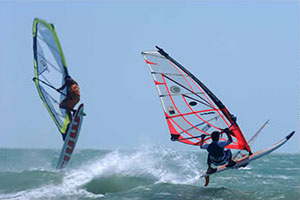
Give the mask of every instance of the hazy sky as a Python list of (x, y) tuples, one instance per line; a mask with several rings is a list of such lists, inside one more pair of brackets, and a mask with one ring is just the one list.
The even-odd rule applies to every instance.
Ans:
[(62, 144), (61, 136), (41, 101), (32, 80), (33, 75), (32, 24), (35, 17), (43, 19), (54, 24), (63, 49), (70, 74), (79, 82), (87, 116), (84, 120), (77, 148), (97, 148), (101, 149), (132, 148), (148, 143), (158, 143), (180, 149), (197, 150), (197, 147), (171, 142), (167, 126), (152, 78), (140, 53), (144, 50), (152, 50), (157, 44), (188, 69), (213, 91), (218, 98), (227, 106), (231, 113), (237, 116), (240, 127), (248, 139), (268, 118), (270, 123), (259, 136), (253, 147), (253, 151), (260, 150), (271, 145), (295, 129), (297, 135), (277, 152), (299, 152), (299, 6), (297, 1), (173, 1), (67, 1), (0, 1), (0, 106), (1, 112), (0, 147), (53, 148), (61, 148)]

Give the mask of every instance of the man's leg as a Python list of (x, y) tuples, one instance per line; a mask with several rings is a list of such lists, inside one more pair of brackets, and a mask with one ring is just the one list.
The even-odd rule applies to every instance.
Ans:
[(63, 100), (59, 105), (60, 108), (65, 109), (66, 109), (67, 106), (68, 108), (68, 101), (70, 101), (70, 98), (67, 97), (64, 99)]
[(206, 173), (208, 174), (212, 173), (216, 171), (216, 169), (211, 167), (212, 162), (211, 161), (209, 153), (207, 159), (208, 168)]
[(67, 114), (70, 120), (71, 122), (72, 120), (72, 114), (70, 110), (66, 110), (66, 114)]
[(229, 154), (228, 163), (226, 166), (227, 167), (233, 167), (236, 163), (236, 162), (232, 160), (232, 154), (230, 150), (231, 149), (227, 149), (225, 152), (227, 153), (225, 154)]
[(72, 113), (70, 113), (75, 111), (73, 109), (70, 105), (70, 104), (72, 100), (72, 99), (68, 97), (64, 99), (59, 105), (59, 106), (61, 109), (65, 109), (66, 110), (66, 114), (67, 114), (71, 122), (72, 118)]
[(208, 168), (211, 168), (211, 164), (210, 155), (208, 153), (207, 160)]

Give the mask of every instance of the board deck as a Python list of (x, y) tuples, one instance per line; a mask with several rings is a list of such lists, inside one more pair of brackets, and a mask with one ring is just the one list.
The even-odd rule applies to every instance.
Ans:
[(59, 160), (57, 164), (56, 169), (63, 169), (67, 164), (71, 158), (73, 152), (78, 139), (81, 128), (82, 121), (83, 121), (84, 106), (85, 105), (81, 104), (76, 111), (72, 121), (71, 122), (68, 131), (67, 131), (65, 140), (60, 156)]
[(248, 156), (243, 157), (239, 159), (236, 161), (236, 165), (233, 167), (226, 167), (226, 165), (221, 165), (223, 166), (218, 167), (216, 172), (208, 174), (206, 172), (201, 175), (200, 178), (205, 177), (208, 177), (208, 178), (206, 178), (206, 182), (205, 185), (208, 185), (209, 180), (209, 175), (210, 176), (215, 174), (221, 172), (225, 171), (229, 169), (236, 169), (244, 166), (248, 164), (252, 161), (257, 159), (270, 153), (277, 149), (287, 142), (293, 135), (296, 132), (294, 131), (293, 131), (284, 138), (270, 147), (263, 150), (258, 151)]

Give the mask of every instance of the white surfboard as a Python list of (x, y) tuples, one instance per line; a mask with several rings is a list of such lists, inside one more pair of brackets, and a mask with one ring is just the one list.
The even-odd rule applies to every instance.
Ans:
[(294, 130), (293, 132), (292, 132), (284, 138), (270, 147), (260, 151), (254, 153), (248, 156), (243, 157), (239, 159), (236, 161), (236, 165), (233, 167), (226, 167), (226, 165), (221, 165), (223, 166), (218, 167), (216, 172), (208, 174), (206, 172), (201, 175), (200, 178), (205, 177), (206, 179), (205, 187), (206, 186), (207, 186), (209, 182), (209, 176), (213, 175), (217, 173), (225, 171), (229, 169), (236, 169), (244, 166), (250, 163), (250, 162), (268, 154), (279, 148), (284, 144), (292, 137), (295, 132)]
[(83, 122), (83, 116), (84, 106), (82, 103), (78, 108), (71, 122), (68, 130), (66, 134), (66, 136), (63, 147), (61, 152), (60, 157), (57, 164), (56, 169), (61, 169), (65, 167), (71, 158), (73, 152), (78, 139), (81, 128), (82, 120)]

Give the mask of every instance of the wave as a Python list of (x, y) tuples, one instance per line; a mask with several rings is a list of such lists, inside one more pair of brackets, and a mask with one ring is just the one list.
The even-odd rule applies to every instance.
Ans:
[[(240, 170), (231, 170), (212, 176), (209, 188), (204, 188), (200, 175), (206, 168), (205, 161), (206, 155), (198, 152), (190, 152), (178, 151), (165, 146), (153, 145), (145, 145), (133, 151), (126, 151), (80, 150), (76, 151), (69, 165), (63, 170), (54, 170), (58, 158), (59, 150), (5, 150), (8, 156), (2, 160), (6, 162), (0, 164), (0, 199), (28, 200), (43, 199), (151, 199), (226, 199), (264, 199), (279, 198), (283, 195), (287, 199), (299, 199), (299, 157), (295, 155), (273, 155), (255, 162)], [(268, 189), (264, 189), (263, 185), (268, 186)], [(0, 155), (4, 155), (1, 148)]]
[[(90, 151), (79, 151), (74, 157), (75, 164), (81, 163), (81, 165), (76, 167), (72, 166), (61, 171), (42, 169), (38, 170), (34, 169), (16, 172), (7, 172), (0, 174), (4, 181), (0, 184), (1, 192), (0, 199), (35, 199), (68, 198), (81, 196), (87, 198), (101, 198), (104, 194), (130, 190), (138, 187), (162, 183), (181, 184), (200, 184), (200, 165), (198, 155), (194, 153), (176, 151), (172, 149), (162, 146), (146, 145), (136, 151), (122, 151), (116, 150), (111, 152), (105, 151), (95, 151), (99, 154), (90, 155)], [(5, 185), (5, 180), (13, 180), (14, 186)]]

